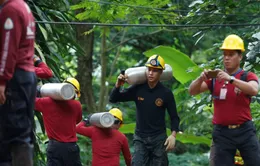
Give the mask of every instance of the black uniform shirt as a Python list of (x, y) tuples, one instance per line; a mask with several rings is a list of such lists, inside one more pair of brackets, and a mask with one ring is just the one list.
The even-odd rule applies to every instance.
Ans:
[(114, 88), (110, 96), (110, 102), (113, 103), (118, 102), (133, 101), (135, 102), (137, 111), (136, 116), (136, 134), (142, 137), (152, 136), (160, 134), (166, 132), (165, 116), (166, 108), (170, 116), (171, 122), (171, 130), (177, 132), (179, 129), (179, 118), (176, 110), (176, 106), (173, 94), (170, 89), (169, 89), (164, 86), (159, 82), (154, 88), (150, 88), (147, 82), (139, 85), (134, 85), (125, 90), (120, 92), (120, 88)]

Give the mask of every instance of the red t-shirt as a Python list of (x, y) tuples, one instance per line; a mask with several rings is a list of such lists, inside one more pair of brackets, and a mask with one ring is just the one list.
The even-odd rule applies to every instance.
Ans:
[(30, 9), (26, 3), (22, 0), (9, 0), (3, 4), (2, 9), (0, 9), (0, 84), (4, 84), (13, 77), (13, 74), (16, 68), (19, 68), (24, 70), (33, 72), (34, 70), (33, 60), (34, 50), (35, 26), (34, 18)]
[[(213, 124), (228, 125), (237, 124), (241, 124), (247, 121), (252, 120), (250, 108), (250, 97), (242, 92), (241, 92), (237, 94), (235, 91), (235, 86), (229, 83), (226, 86), (227, 90), (226, 99), (224, 100), (217, 99), (220, 95), (221, 88), (223, 87), (224, 81), (221, 81), (215, 80), (214, 90), (213, 91), (213, 95), (217, 98), (213, 97), (214, 105), (214, 107)], [(258, 82), (258, 78), (254, 73), (250, 72), (249, 72), (247, 76), (247, 82), (251, 81), (253, 80)], [(242, 71), (235, 75), (236, 79), (240, 79), (241, 74), (245, 71)], [(211, 89), (212, 84), (211, 80), (209, 80), (205, 83), (207, 83), (209, 89)]]
[(60, 142), (75, 142), (77, 141), (76, 132), (76, 124), (78, 124), (82, 119), (82, 110), (80, 102), (76, 100), (68, 100), (62, 101), (54, 100), (49, 97), (45, 97), (41, 98), (36, 98), (35, 106), (35, 110), (41, 112), (43, 116), (44, 125), (47, 133), (48, 138), (56, 140)]
[(53, 75), (52, 71), (51, 70), (44, 62), (40, 62), (36, 67), (35, 65), (35, 71), (36, 75), (38, 78), (47, 79), (52, 77)]
[(76, 129), (77, 133), (88, 137), (92, 140), (92, 166), (118, 166), (120, 165), (119, 160), (121, 150), (123, 153), (126, 165), (129, 166), (131, 165), (131, 155), (129, 150), (128, 141), (125, 135), (115, 129), (104, 129), (93, 126), (86, 127), (84, 122), (82, 122), (77, 125)]

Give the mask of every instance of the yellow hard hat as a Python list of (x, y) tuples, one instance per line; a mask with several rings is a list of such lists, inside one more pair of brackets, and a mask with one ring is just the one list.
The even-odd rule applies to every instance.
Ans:
[(123, 121), (123, 115), (121, 111), (117, 108), (113, 108), (108, 112), (111, 113), (114, 117), (118, 118), (122, 123)]
[(242, 39), (238, 36), (234, 34), (227, 36), (224, 41), (220, 49), (223, 50), (241, 50), (243, 52), (245, 51), (244, 47), (244, 43)]
[(80, 85), (78, 81), (77, 80), (77, 79), (70, 77), (68, 79), (67, 77), (64, 81), (64, 83), (69, 83), (73, 85), (75, 89), (75, 91), (77, 95), (77, 97), (80, 97), (81, 96), (80, 91)]
[(161, 56), (157, 55), (152, 55), (148, 60), (145, 65), (145, 66), (155, 68), (164, 70), (165, 68), (165, 62), (163, 58)]

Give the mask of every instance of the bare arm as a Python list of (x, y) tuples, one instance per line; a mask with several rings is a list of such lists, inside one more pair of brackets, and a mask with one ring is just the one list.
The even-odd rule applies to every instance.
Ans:
[(209, 79), (207, 78), (206, 74), (206, 71), (205, 71), (203, 72), (202, 72), (200, 76), (190, 84), (189, 89), (190, 96), (191, 95), (196, 95), (206, 91), (209, 90), (207, 84), (204, 82)]
[[(257, 81), (255, 80), (248, 81), (248, 82), (235, 78), (232, 84), (236, 87), (240, 89), (242, 92), (248, 95), (253, 96), (257, 95), (258, 91), (258, 86), (259, 86)], [(223, 71), (219, 72), (219, 73), (217, 77), (217, 79), (228, 81), (230, 81), (230, 75)]]
[(244, 93), (251, 96), (254, 96), (258, 94), (258, 83), (255, 81), (251, 81), (247, 82), (237, 79), (235, 79), (232, 84), (236, 87), (238, 88)]

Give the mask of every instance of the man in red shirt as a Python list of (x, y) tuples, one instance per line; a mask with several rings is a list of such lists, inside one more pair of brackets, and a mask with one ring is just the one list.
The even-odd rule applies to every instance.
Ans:
[(211, 165), (218, 166), (227, 166), (234, 165), (234, 157), (238, 148), (246, 165), (255, 166), (260, 166), (260, 149), (258, 140), (255, 134), (256, 130), (253, 124), (250, 109), (250, 97), (258, 94), (258, 78), (254, 73), (250, 72), (247, 75), (246, 81), (240, 80), (241, 76), (244, 72), (240, 67), (240, 63), (242, 59), (242, 54), (245, 50), (243, 41), (238, 35), (229, 35), (225, 39), (221, 48), (223, 51), (223, 61), (225, 70), (218, 70), (217, 72), (216, 78), (210, 78), (210, 72), (206, 70), (194, 81), (190, 84), (189, 91), (192, 96), (211, 89), (214, 103), (214, 110), (213, 121), (214, 127), (212, 136), (213, 140), (213, 148), (212, 146), (213, 153)]
[(131, 165), (131, 155), (129, 150), (128, 141), (125, 135), (118, 131), (118, 130), (123, 122), (122, 112), (118, 109), (114, 108), (109, 111), (116, 118), (115, 123), (112, 127), (113, 128), (101, 128), (94, 126), (86, 126), (87, 122), (88, 124), (88, 119), (78, 124), (76, 128), (77, 133), (85, 136), (90, 138), (92, 141), (92, 153), (93, 157), (92, 162), (92, 166), (120, 166), (119, 162), (120, 152), (122, 151), (123, 153), (126, 165), (129, 166)]
[(0, 0), (0, 104), (2, 104), (0, 107), (0, 165), (11, 165), (11, 154), (13, 166), (31, 166), (33, 160), (32, 136), (33, 112), (37, 80), (34, 71), (33, 59), (34, 51), (35, 25), (34, 18), (30, 9), (26, 3), (22, 0)]
[(47, 65), (47, 64), (42, 61), (37, 55), (34, 55), (33, 62), (34, 60), (35, 72), (37, 77), (43, 79), (47, 79), (53, 77), (53, 74), (51, 70)]
[[(81, 164), (78, 145), (76, 144), (77, 140), (76, 133), (76, 125), (81, 121), (82, 117), (82, 110), (80, 102), (76, 100), (61, 100), (63, 101), (54, 100), (49, 97), (45, 97), (41, 98), (36, 98), (35, 105), (35, 110), (41, 112), (43, 117), (44, 124), (47, 134), (49, 141), (47, 149), (47, 166), (58, 166), (56, 165), (65, 166), (81, 166)], [(78, 82), (75, 78), (69, 78), (65, 80), (67, 83), (71, 83), (75, 88), (78, 97), (80, 96), (79, 92), (80, 90), (80, 86)]]

